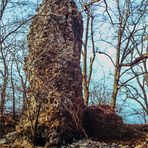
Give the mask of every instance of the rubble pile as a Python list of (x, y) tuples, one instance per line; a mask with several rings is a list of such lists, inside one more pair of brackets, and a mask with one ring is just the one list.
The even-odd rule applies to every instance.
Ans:
[(100, 138), (98, 139), (105, 138), (120, 138), (121, 134), (121, 129), (123, 125), (123, 123), (122, 118), (115, 113), (112, 109), (111, 106), (107, 105), (99, 105), (95, 106), (90, 106), (85, 108), (83, 121), (83, 125), (86, 132), (89, 137)]

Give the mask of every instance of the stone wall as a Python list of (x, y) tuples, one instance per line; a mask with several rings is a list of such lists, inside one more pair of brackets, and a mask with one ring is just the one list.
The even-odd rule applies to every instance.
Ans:
[(77, 10), (77, 8), (73, 0), (44, 0), (38, 9), (36, 15), (34, 16), (28, 37), (29, 54), (26, 60), (26, 73), (27, 73), (30, 85), (29, 90), (29, 95), (30, 99), (27, 100), (28, 106), (26, 113), (28, 114), (29, 118), (23, 123), (27, 128), (33, 126), (35, 141), (38, 143), (36, 139), (45, 137), (46, 139), (47, 146), (60, 144), (65, 142), (69, 142), (74, 139), (79, 138), (83, 135), (81, 127), (81, 118), (83, 111), (84, 105), (82, 95), (82, 80), (80, 64), (80, 59), (82, 40), (83, 27), (81, 14)]

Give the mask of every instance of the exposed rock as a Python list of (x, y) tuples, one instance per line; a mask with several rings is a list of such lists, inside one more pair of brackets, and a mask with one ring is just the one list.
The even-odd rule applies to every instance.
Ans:
[(19, 133), (23, 133), (26, 135), (33, 135), (27, 139), (34, 139), (34, 144), (37, 145), (43, 142), (43, 146), (46, 141), (46, 147), (50, 147), (52, 145), (56, 145), (72, 141), (73, 139), (77, 139), (83, 136), (83, 131), (81, 125), (81, 119), (83, 112), (84, 105), (82, 97), (82, 80), (80, 64), (80, 59), (82, 40), (83, 27), (81, 14), (77, 10), (77, 8), (73, 0), (44, 0), (37, 11), (36, 15), (34, 16), (28, 38), (29, 45), (29, 54), (26, 60), (26, 73), (28, 76), (29, 84), (30, 82), (29, 93), (30, 99), (27, 100), (28, 106), (23, 121), (17, 130)]
[(2, 144), (6, 144), (7, 142), (8, 141), (4, 138), (2, 139), (0, 139), (0, 146)]
[(134, 145), (129, 144), (131, 143), (125, 142), (120, 142), (122, 141), (118, 142), (119, 141), (114, 142), (110, 141), (111, 142), (103, 142), (97, 141), (93, 141), (89, 139), (83, 139), (85, 140), (81, 140), (73, 143), (66, 146), (62, 146), (61, 148), (146, 148), (146, 145), (142, 142), (143, 143), (138, 143)]
[(21, 139), (16, 139), (12, 146), (12, 148), (34, 148), (34, 146), (29, 142), (27, 141), (29, 140)]
[(143, 148), (143, 146), (142, 145), (138, 145), (134, 148)]
[(13, 143), (18, 137), (18, 133), (16, 132), (10, 132), (12, 133), (8, 133), (5, 137), (5, 138), (8, 144), (9, 143)]
[[(60, 146), (60, 148), (147, 148), (148, 146), (147, 137), (145, 133), (145, 136), (138, 138), (138, 139), (136, 138), (125, 140), (126, 139), (124, 136), (122, 140), (109, 140), (109, 139), (105, 141), (96, 141), (89, 139), (78, 140), (70, 144), (65, 144)], [(3, 139), (1, 140), (6, 142), (4, 143), (0, 144), (0, 148), (46, 148), (43, 146), (35, 146), (24, 139), (16, 139), (13, 145), (10, 145), (12, 144), (7, 142)], [(56, 148), (56, 146), (50, 146), (50, 148)]]

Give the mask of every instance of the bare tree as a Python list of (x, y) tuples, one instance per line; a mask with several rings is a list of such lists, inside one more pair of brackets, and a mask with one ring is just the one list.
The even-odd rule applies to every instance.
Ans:
[[(2, 125), (4, 121), (3, 122), (3, 117), (7, 110), (8, 111), (12, 113), (12, 118), (15, 119), (15, 116), (17, 112), (17, 109), (22, 108), (22, 101), (25, 96), (26, 86), (27, 82), (26, 81), (26, 77), (23, 70), (24, 60), (25, 55), (26, 57), (28, 46), (27, 48), (26, 36), (27, 38), (28, 26), (30, 25), (30, 21), (32, 18), (33, 13), (34, 15), (34, 8), (39, 4), (34, 2), (34, 3), (30, 2), (30, 3), (26, 0), (19, 2), (21, 1), (11, 0), (13, 1), (2, 0), (0, 3), (0, 97), (0, 124)], [(1, 135), (2, 134), (4, 133), (0, 131)]]
[[(98, 53), (107, 55), (111, 60), (111, 61), (115, 67), (114, 74), (114, 81), (112, 97), (112, 102), (111, 104), (113, 108), (115, 111), (118, 93), (118, 92), (121, 88), (125, 84), (129, 81), (135, 78), (136, 77), (130, 78), (126, 81), (124, 79), (125, 75), (130, 71), (131, 71), (131, 68), (135, 66), (142, 61), (148, 58), (148, 54), (146, 51), (146, 47), (141, 49), (139, 47), (137, 51), (137, 46), (141, 45), (142, 43), (141, 42), (145, 34), (148, 26), (147, 25), (143, 26), (143, 20), (146, 14), (146, 6), (147, 6), (146, 2), (142, 0), (142, 1), (134, 3), (129, 0), (121, 2), (122, 1), (116, 1), (116, 8), (113, 12), (110, 6), (109, 8), (109, 6), (108, 1), (104, 1), (105, 3), (106, 13), (110, 23), (110, 29), (113, 33), (111, 36), (113, 37), (114, 41), (110, 42), (112, 41), (108, 39), (102, 39), (104, 42), (112, 46), (116, 51), (115, 59), (114, 61), (112, 57), (106, 53), (99, 51), (98, 52)], [(142, 51), (142, 54), (138, 55), (137, 56), (138, 50)]]
[(83, 82), (83, 94), (85, 105), (88, 105), (89, 103), (90, 90), (90, 86), (93, 70), (93, 66), (95, 59), (96, 55), (95, 42), (95, 36), (96, 28), (94, 27), (95, 17), (94, 9), (93, 4), (100, 1), (93, 1), (89, 3), (82, 3), (82, 8), (84, 8), (83, 12), (84, 16), (86, 22), (84, 26), (85, 30), (83, 45), (82, 52), (82, 58), (83, 58), (82, 62), (82, 66), (83, 72), (82, 70)]

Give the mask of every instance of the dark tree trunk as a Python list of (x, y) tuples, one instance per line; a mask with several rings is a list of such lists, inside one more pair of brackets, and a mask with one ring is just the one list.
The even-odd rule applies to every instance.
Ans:
[[(30, 102), (28, 106), (27, 112), (29, 115), (35, 125), (32, 125), (36, 131), (33, 131), (33, 135), (41, 138), (46, 137), (47, 147), (64, 143), (65, 142), (70, 142), (74, 139), (79, 138), (83, 135), (83, 131), (81, 128), (81, 118), (83, 113), (84, 105), (82, 95), (82, 80), (80, 64), (80, 59), (82, 40), (83, 27), (81, 14), (77, 10), (77, 8), (73, 0), (44, 0), (33, 19), (31, 28), (29, 34), (28, 38), (29, 46), (29, 54), (27, 58), (28, 59), (26, 63), (27, 71), (29, 73), (30, 91)], [(40, 107), (40, 111), (38, 114), (38, 107)], [(40, 129), (43, 131), (40, 134)], [(28, 123), (25, 125), (28, 126)]]

